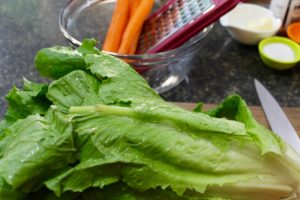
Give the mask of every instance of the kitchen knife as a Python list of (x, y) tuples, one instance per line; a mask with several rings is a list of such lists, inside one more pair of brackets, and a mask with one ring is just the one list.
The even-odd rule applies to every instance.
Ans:
[(300, 154), (300, 140), (295, 130), (282, 109), (278, 103), (268, 90), (256, 79), (254, 79), (254, 82), (257, 93), (263, 109), (272, 131), (278, 135), (286, 142), (299, 154)]

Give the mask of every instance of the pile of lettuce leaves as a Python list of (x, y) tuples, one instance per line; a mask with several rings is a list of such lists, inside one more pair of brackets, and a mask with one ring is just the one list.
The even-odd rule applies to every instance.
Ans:
[(13, 87), (6, 96), (8, 107), (4, 117), (0, 123), (0, 199), (60, 199), (69, 200), (73, 199), (136, 200), (206, 200), (210, 199), (255, 200), (281, 199), (288, 198), (300, 199), (300, 157), (285, 143), (273, 133), (256, 121), (243, 99), (237, 95), (228, 96), (223, 102), (211, 110), (203, 112), (200, 105), (192, 113), (163, 100), (134, 69), (122, 61), (96, 49), (94, 40), (85, 40), (82, 46), (76, 49), (60, 46), (42, 49), (36, 54), (35, 65), (40, 74), (53, 80), (49, 84), (32, 82), (25, 79), (23, 89)]

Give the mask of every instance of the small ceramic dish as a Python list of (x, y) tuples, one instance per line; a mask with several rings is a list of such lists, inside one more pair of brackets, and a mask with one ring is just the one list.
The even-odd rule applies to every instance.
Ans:
[(268, 9), (262, 6), (256, 4), (244, 3), (239, 3), (235, 8), (222, 17), (220, 19), (220, 24), (225, 27), (231, 36), (238, 41), (244, 44), (250, 45), (254, 45), (258, 44), (261, 39), (272, 36), (276, 34), (280, 28), (282, 23), (280, 19), (275, 17), (272, 12)]
[(283, 70), (291, 68), (295, 66), (300, 60), (300, 46), (295, 42), (289, 39), (284, 37), (274, 36), (275, 37), (271, 37), (261, 40), (258, 47), (259, 49), (259, 53), (262, 60), (266, 65), (272, 68), (279, 70)]
[(287, 29), (287, 33), (288, 37), (295, 41), (295, 42), (300, 43), (300, 22), (296, 22), (291, 24), (290, 24)]

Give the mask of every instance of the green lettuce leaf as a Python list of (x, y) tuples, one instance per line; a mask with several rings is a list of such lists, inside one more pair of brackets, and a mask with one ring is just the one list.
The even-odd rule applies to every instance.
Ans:
[(19, 120), (5, 130), (10, 133), (3, 140), (1, 151), (2, 156), (0, 160), (0, 174), (13, 189), (19, 189), (25, 192), (29, 192), (41, 184), (43, 180), (45, 180), (51, 176), (57, 171), (63, 168), (72, 161), (72, 155), (75, 150), (73, 146), (72, 126), (70, 123), (70, 119), (55, 111), (50, 110), (48, 114), (44, 117), (37, 115), (31, 115), (24, 119)]
[[(72, 116), (74, 132), (74, 143), (78, 152), (77, 163), (54, 177), (45, 181), (45, 185), (58, 195), (62, 195), (66, 192), (83, 192), (92, 187), (100, 188), (100, 192), (120, 181), (124, 182), (133, 191), (143, 192), (153, 189), (160, 188), (165, 191), (169, 189), (181, 198), (186, 196), (237, 199), (278, 199), (299, 190), (300, 158), (284, 142), (260, 124), (256, 122), (245, 102), (237, 95), (228, 97), (221, 105), (207, 113), (201, 113), (201, 105), (196, 109), (197, 113), (186, 111), (162, 100), (149, 86), (146, 81), (135, 72), (130, 66), (114, 57), (98, 51), (93, 48), (94, 43), (90, 41), (78, 49), (68, 53), (77, 55), (81, 63), (82, 68), (72, 67), (63, 76), (50, 84), (47, 96), (59, 110)], [(51, 63), (54, 57), (64, 56), (64, 52), (57, 50), (56, 55), (44, 54)], [(72, 62), (61, 59), (60, 67)], [(75, 57), (69, 56), (70, 60), (75, 61)]]
[(99, 96), (105, 104), (114, 104), (120, 102), (129, 102), (135, 105), (141, 104), (144, 100), (152, 101), (156, 101), (163, 102), (159, 96), (139, 74), (132, 68), (124, 62), (116, 58), (104, 53), (99, 55), (93, 54), (89, 54), (85, 56), (85, 61), (87, 65), (87, 69), (89, 69), (93, 75), (102, 80), (99, 90)]
[[(188, 180), (190, 169), (196, 170), (198, 173), (191, 173), (190, 188), (197, 188), (199, 192), (203, 192), (206, 185), (218, 184), (222, 184), (222, 181), (227, 182), (231, 182), (231, 178), (241, 178), (241, 180), (249, 175), (269, 173), (272, 168), (272, 162), (262, 162), (259, 150), (254, 142), (249, 138), (247, 144), (241, 145), (238, 141), (248, 136), (238, 137), (231, 135), (224, 135), (232, 143), (229, 149), (225, 152), (212, 143), (208, 135), (219, 134), (211, 132), (207, 134), (199, 128), (192, 131), (199, 131), (200, 133), (197, 138), (186, 129), (181, 129), (168, 125), (132, 118), (130, 115), (128, 120), (123, 115), (116, 119), (115, 113), (108, 117), (106, 112), (102, 111), (105, 116), (100, 116), (97, 120), (93, 118), (97, 123), (92, 126), (92, 120), (83, 119), (87, 124), (78, 123), (79, 130), (89, 127), (97, 127), (95, 132), (99, 131), (100, 135), (96, 139), (108, 146), (108, 151), (103, 153), (108, 157), (109, 152), (115, 152), (111, 149), (117, 148), (116, 156), (120, 154), (132, 160), (141, 152), (140, 160), (142, 164), (153, 165), (158, 161), (157, 166), (149, 169), (146, 167), (141, 167), (147, 171), (154, 170), (155, 173), (145, 173), (139, 169), (141, 177), (136, 177), (141, 181), (142, 179), (149, 180), (144, 184), (153, 184), (150, 180), (161, 182), (167, 181), (169, 177), (171, 184), (176, 184), (171, 188), (179, 193), (183, 192), (185, 187), (189, 188), (189, 183), (178, 184), (179, 177), (175, 175), (185, 173), (184, 179)], [(129, 175), (129, 181), (133, 180), (133, 176), (140, 174), (135, 172)], [(134, 150), (130, 154), (130, 146)], [(103, 124), (108, 124), (108, 127), (103, 127)], [(150, 164), (146, 161), (148, 155)], [(111, 131), (115, 135), (108, 135)], [(155, 185), (147, 185), (146, 187), (152, 187)], [(252, 152), (252, 155), (247, 154), (246, 152)], [(176, 165), (180, 170), (176, 171)], [(101, 127), (96, 125), (101, 123)], [(186, 166), (188, 170), (183, 170)], [(223, 161), (218, 160), (220, 157)], [(135, 162), (139, 162), (138, 158)], [(110, 142), (107, 145), (106, 141)], [(113, 143), (116, 140), (117, 144)], [(103, 140), (99, 139), (103, 137)]]
[(7, 103), (8, 101), (8, 106), (7, 110), (5, 114), (5, 118), (7, 122), (14, 122), (19, 119), (23, 119), (32, 114), (39, 114), (44, 115), (47, 111), (51, 104), (51, 103), (45, 96), (48, 87), (46, 84), (40, 83), (35, 83), (24, 79), (24, 83), (23, 90), (21, 90), (15, 87), (10, 90), (6, 97)]
[[(126, 105), (133, 102), (139, 104), (145, 100), (145, 99), (162, 101), (158, 94), (150, 87), (146, 80), (141, 77), (134, 69), (124, 62), (112, 56), (102, 52), (94, 48), (95, 42), (94, 40), (84, 40), (83, 45), (75, 50), (65, 47), (53, 47), (40, 50), (35, 57), (35, 64), (38, 71), (43, 75), (50, 78), (57, 79), (73, 71), (81, 70), (91, 74), (100, 82), (99, 90), (97, 93), (101, 100), (107, 104), (122, 104)], [(71, 82), (73, 80), (66, 80)]]
[(82, 46), (74, 50), (67, 47), (53, 47), (40, 50), (35, 59), (36, 67), (42, 75), (55, 79), (48, 85), (35, 83), (25, 80), (23, 90), (13, 88), (7, 97), (9, 107), (5, 118), (0, 124), (0, 199), (103, 199), (146, 200), (150, 199), (197, 200), (220, 199), (245, 200), (262, 199), (269, 200), (280, 199), (294, 194), (299, 198), (300, 188), (300, 157), (292, 149), (273, 133), (258, 123), (252, 115), (244, 100), (238, 95), (229, 96), (223, 103), (208, 112), (202, 113), (202, 104), (198, 105), (194, 112), (187, 111), (163, 100), (134, 69), (124, 62), (96, 49), (94, 40), (85, 40)]
[(244, 123), (247, 128), (249, 133), (256, 143), (260, 148), (263, 154), (271, 152), (278, 154), (281, 154), (283, 150), (284, 152), (285, 146), (282, 141), (279, 137), (269, 130), (267, 129), (256, 121), (246, 103), (239, 95), (233, 95), (228, 97), (219, 105), (216, 108), (209, 111), (208, 114), (213, 117), (221, 118), (225, 117), (225, 118), (234, 120)]
[(54, 81), (49, 85), (49, 89), (47, 95), (47, 96), (60, 111), (67, 113), (70, 107), (76, 105), (76, 106), (85, 105), (93, 105), (98, 103), (102, 103), (102, 102), (98, 95), (99, 86), (101, 83), (94, 77), (81, 70), (76, 70), (59, 79)]
[(80, 47), (74, 50), (70, 47), (59, 46), (48, 48), (41, 49), (35, 56), (35, 65), (40, 74), (46, 77), (53, 79), (57, 79), (75, 70), (81, 69), (82, 70), (86, 70), (86, 64), (84, 59), (84, 55), (89, 54), (100, 54), (100, 51), (94, 47), (97, 42), (93, 39), (86, 39)]
[(100, 54), (102, 53), (98, 50), (100, 49), (95, 48), (95, 46), (97, 42), (95, 39), (84, 39), (81, 46), (76, 49), (76, 50), (84, 55), (89, 54)]
[(35, 65), (40, 74), (46, 77), (53, 78), (51, 79), (56, 79), (61, 77), (74, 70), (79, 69), (85, 69), (85, 64), (82, 53), (78, 51), (74, 50), (70, 47), (66, 47), (58, 46), (59, 47), (46, 48), (42, 49), (36, 54), (35, 61)]
[[(80, 149), (80, 163), (73, 168), (46, 182), (47, 187), (59, 195), (67, 191), (81, 192), (90, 187), (101, 187), (121, 180), (132, 188), (141, 191), (159, 187), (164, 189), (170, 188), (179, 196), (186, 195), (187, 191), (192, 190), (196, 192), (196, 196), (207, 192), (213, 197), (241, 199), (245, 194), (243, 187), (251, 185), (252, 189), (247, 191), (250, 200), (259, 190), (268, 190), (268, 193), (261, 193), (255, 197), (260, 198), (274, 199), (281, 195), (288, 195), (293, 191), (292, 187), (287, 185), (286, 179), (287, 175), (292, 181), (297, 181), (296, 177), (292, 177), (289, 171), (284, 167), (283, 160), (277, 159), (273, 160), (273, 153), (262, 157), (255, 141), (251, 139), (251, 135), (222, 134), (231, 143), (225, 152), (211, 141), (210, 135), (221, 133), (206, 132), (197, 126), (192, 129), (181, 129), (172, 125), (177, 122), (171, 120), (167, 123), (159, 123), (132, 115), (130, 108), (111, 106), (104, 106), (105, 109), (97, 109), (100, 105), (93, 107), (81, 107), (81, 111), (71, 107), (71, 113), (76, 115), (75, 131), (77, 148)], [(157, 113), (163, 113), (163, 110), (157, 110)], [(195, 136), (197, 130), (200, 134)], [(89, 109), (94, 108), (94, 113)], [(212, 118), (212, 121), (220, 119)]]

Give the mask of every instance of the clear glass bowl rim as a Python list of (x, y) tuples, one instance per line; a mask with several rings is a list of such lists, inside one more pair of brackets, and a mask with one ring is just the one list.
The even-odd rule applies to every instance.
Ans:
[[(145, 54), (136, 54), (132, 55), (126, 54), (121, 54), (110, 52), (105, 52), (113, 56), (115, 56), (121, 59), (125, 59), (139, 61), (151, 59), (158, 60), (175, 57), (188, 54), (198, 47), (198, 45), (201, 41), (208, 33), (212, 29), (213, 25), (210, 25), (193, 37), (188, 41), (179, 47), (174, 49), (157, 53)], [(71, 5), (78, 0), (70, 0), (61, 10), (59, 16), (59, 27), (64, 36), (72, 45), (79, 46), (81, 45), (81, 42), (79, 41), (70, 34), (67, 30), (67, 23), (65, 22), (66, 18), (65, 16)], [(89, 6), (101, 1), (106, 1), (104, 0), (83, 0), (81, 6), (87, 3), (88, 2), (89, 3), (85, 6)], [(113, 0), (109, 0), (113, 2), (115, 1)], [(77, 7), (76, 10), (78, 9)]]

